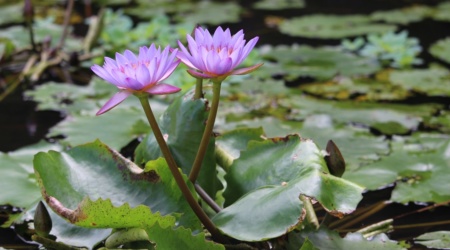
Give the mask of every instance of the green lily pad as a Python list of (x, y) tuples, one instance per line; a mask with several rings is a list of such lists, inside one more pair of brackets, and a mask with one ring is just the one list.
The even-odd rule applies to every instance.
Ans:
[(398, 86), (392, 85), (388, 82), (375, 79), (361, 78), (344, 78), (335, 79), (331, 81), (301, 85), (300, 88), (306, 93), (326, 99), (346, 100), (353, 99), (360, 101), (384, 101), (403, 100), (409, 97), (412, 94), (407, 90)]
[(151, 227), (146, 227), (146, 230), (151, 241), (156, 243), (156, 249), (162, 249), (160, 250), (169, 249), (198, 250), (200, 249), (217, 250), (225, 250), (225, 247), (222, 245), (209, 240), (205, 240), (205, 234), (202, 232), (193, 236), (192, 230), (182, 227), (173, 228), (171, 227), (164, 227), (156, 224)]
[[(177, 164), (185, 174), (189, 174), (196, 156), (205, 127), (205, 122), (208, 116), (206, 99), (193, 100), (194, 90), (191, 90), (184, 95), (179, 97), (171, 104), (160, 118), (159, 123), (160, 128), (163, 135), (167, 135), (166, 142)], [(214, 154), (214, 138), (211, 138), (202, 165), (202, 170), (199, 174), (198, 181), (202, 188), (212, 196), (214, 197), (219, 185), (218, 180), (210, 178), (216, 175), (216, 166)], [(136, 149), (135, 154), (135, 161), (139, 164), (156, 158), (162, 155), (160, 149), (152, 132), (143, 139)]]
[(432, 116), (424, 118), (424, 125), (425, 127), (440, 131), (444, 133), (449, 134), (450, 132), (450, 112), (445, 110), (441, 110), (436, 116)]
[(303, 0), (261, 0), (252, 5), (254, 8), (258, 9), (273, 10), (292, 9), (297, 8), (301, 8), (305, 7), (305, 1)]
[(438, 231), (436, 232), (432, 232), (423, 234), (413, 240), (417, 243), (425, 246), (429, 248), (438, 249), (450, 249), (450, 232), (448, 231)]
[(445, 62), (450, 63), (450, 37), (447, 37), (447, 38), (439, 40), (431, 45), (430, 49), (429, 50), (430, 54), (439, 59)]
[(297, 132), (304, 138), (310, 138), (321, 148), (325, 148), (329, 140), (333, 140), (340, 150), (346, 163), (346, 171), (352, 171), (363, 165), (379, 160), (381, 156), (386, 155), (390, 152), (389, 143), (383, 136), (374, 136), (366, 129), (348, 125), (335, 125), (329, 115), (313, 115), (306, 118), (301, 129)]
[(283, 138), (274, 138), (263, 141), (250, 141), (246, 150), (241, 152), (240, 157), (234, 161), (226, 175), (227, 187), (224, 193), (226, 207), (216, 215), (213, 219), (219, 230), (234, 238), (247, 241), (257, 241), (282, 235), (294, 229), (297, 224), (302, 221), (302, 204), (298, 197), (302, 194), (312, 197), (319, 201), (326, 210), (337, 216), (353, 211), (361, 198), (361, 188), (354, 184), (329, 174), (321, 152), (311, 140), (301, 140), (298, 135), (293, 135)]
[(9, 191), (0, 193), (0, 204), (8, 204), (19, 207), (28, 208), (40, 198), (39, 188), (34, 177), (34, 172), (32, 163), (34, 154), (40, 151), (49, 150), (57, 150), (61, 148), (59, 145), (47, 143), (48, 142), (41, 141), (39, 143), (25, 147), (9, 153), (0, 153), (0, 189)]
[(225, 23), (235, 23), (239, 21), (240, 17), (241, 7), (237, 3), (233, 2), (221, 2), (203, 1), (199, 1), (201, 2), (192, 3), (193, 8), (188, 11), (177, 11), (177, 12), (174, 18), (179, 22), (185, 22), (193, 24), (206, 24), (217, 25)]
[[(58, 152), (52, 151), (37, 154), (34, 159), (34, 166), (37, 178), (41, 188), (42, 195), (55, 212), (64, 217), (72, 223), (78, 225), (94, 227), (122, 227), (126, 224), (130, 227), (137, 227), (142, 224), (134, 224), (147, 217), (141, 217), (145, 205), (149, 207), (151, 211), (158, 211), (155, 215), (157, 221), (166, 215), (182, 215), (179, 219), (180, 224), (195, 229), (200, 227), (198, 220), (185, 200), (177, 186), (163, 158), (149, 163), (144, 171), (134, 164), (99, 141), (75, 147), (66, 152)], [(129, 206), (133, 207), (133, 213), (128, 213)], [(103, 201), (97, 199), (108, 199), (111, 201)], [(103, 215), (97, 213), (104, 210)], [(121, 214), (129, 214), (123, 218)], [(115, 220), (108, 221), (112, 216)], [(95, 210), (95, 206), (100, 206)]]
[(427, 17), (431, 10), (430, 7), (418, 5), (414, 5), (406, 8), (390, 10), (386, 11), (377, 11), (371, 14), (370, 18), (375, 21), (383, 21), (388, 23), (392, 23), (405, 25), (413, 22), (417, 22), (422, 20)]
[(306, 240), (310, 241), (316, 249), (335, 249), (358, 250), (362, 249), (379, 250), (394, 250), (405, 249), (396, 242), (390, 239), (384, 234), (380, 234), (368, 239), (364, 238), (361, 233), (350, 233), (342, 238), (337, 232), (328, 230), (323, 228), (318, 231), (307, 231), (298, 233), (294, 232), (289, 234), (289, 245), (287, 249), (290, 250), (298, 249)]
[(424, 117), (428, 116), (436, 111), (439, 105), (414, 105), (388, 104), (376, 103), (333, 101), (315, 99), (304, 96), (293, 98), (280, 100), (280, 104), (284, 106), (293, 108), (290, 119), (298, 120), (314, 114), (329, 114), (335, 122), (347, 124), (351, 123), (362, 124), (369, 126), (387, 135), (398, 134), (404, 134), (411, 130), (416, 130)]
[(54, 136), (63, 135), (67, 138), (62, 139), (61, 142), (68, 145), (74, 146), (98, 139), (102, 140), (111, 145), (114, 149), (119, 150), (128, 144), (132, 139), (148, 132), (149, 127), (145, 122), (145, 117), (142, 111), (134, 109), (125, 109), (116, 109), (101, 116), (97, 116), (78, 114), (72, 115), (50, 129), (48, 136)]
[(288, 19), (282, 22), (279, 27), (280, 28), (280, 32), (288, 35), (312, 38), (331, 39), (339, 39), (345, 37), (356, 36), (374, 33), (383, 33), (391, 31), (395, 31), (397, 27), (395, 25), (372, 23), (369, 17), (361, 15), (347, 15), (343, 16), (335, 15), (324, 15), (319, 14), (315, 15), (312, 15)]
[(320, 80), (328, 80), (337, 75), (350, 76), (367, 75), (375, 73), (380, 69), (380, 65), (376, 61), (349, 53), (342, 52), (339, 48), (325, 47), (314, 48), (309, 46), (300, 46), (296, 45), (290, 46), (281, 45), (274, 47), (265, 47), (261, 52), (263, 58), (279, 63), (280, 70), (273, 72), (283, 76), (287, 80), (292, 81), (300, 77), (311, 77)]
[(450, 21), (450, 2), (443, 2), (436, 6), (436, 7), (430, 16), (435, 20), (442, 21)]
[(23, 3), (17, 3), (19, 4), (6, 5), (2, 5), (0, 9), (0, 25), (2, 25), (12, 23), (18, 23), (23, 22), (24, 17), (23, 16)]
[(235, 159), (239, 158), (241, 151), (246, 149), (249, 141), (262, 141), (264, 133), (263, 129), (260, 127), (258, 128), (241, 128), (229, 131), (223, 134), (216, 138), (216, 158), (221, 166), (225, 168), (229, 167)]
[(433, 202), (439, 203), (450, 199), (450, 193), (446, 186), (450, 165), (449, 157), (447, 152), (450, 145), (450, 138), (441, 138), (441, 142), (433, 147), (425, 146), (418, 147), (416, 143), (399, 143), (399, 147), (394, 145), (393, 152), (388, 156), (383, 157), (378, 161), (364, 166), (353, 172), (346, 172), (343, 177), (362, 185), (371, 190), (377, 189), (381, 187), (395, 182), (396, 186), (393, 191), (391, 200), (398, 202), (405, 203), (410, 201)]
[(426, 95), (433, 96), (450, 96), (450, 73), (447, 69), (441, 68), (432, 68), (428, 69), (418, 69), (397, 71), (397, 70), (391, 72), (389, 78), (392, 84), (395, 85), (400, 86), (405, 89), (414, 91), (419, 92)]

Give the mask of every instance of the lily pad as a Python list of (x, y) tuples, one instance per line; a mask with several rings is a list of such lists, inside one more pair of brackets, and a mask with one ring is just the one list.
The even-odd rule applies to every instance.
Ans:
[(290, 115), (290, 119), (296, 120), (300, 120), (314, 114), (329, 114), (335, 122), (347, 124), (351, 123), (369, 126), (387, 135), (398, 134), (404, 134), (412, 130), (416, 130), (424, 117), (428, 116), (436, 111), (439, 105), (417, 105), (413, 106), (409, 105), (393, 104), (371, 103), (359, 102), (318, 100), (304, 96), (299, 96), (294, 98), (280, 100), (280, 104), (286, 107), (290, 107), (294, 109)]
[(331, 39), (338, 39), (346, 37), (363, 35), (373, 33), (383, 33), (391, 31), (395, 31), (397, 27), (395, 25), (372, 23), (369, 17), (361, 15), (324, 15), (319, 14), (287, 19), (279, 25), (280, 32), (288, 35), (312, 38)]
[(257, 9), (274, 10), (290, 9), (301, 8), (305, 7), (305, 1), (303, 0), (259, 0), (261, 1), (254, 3), (253, 7)]
[(225, 23), (234, 23), (238, 22), (240, 17), (241, 7), (236, 3), (231, 1), (229, 2), (221, 2), (203, 1), (199, 1), (201, 2), (192, 3), (193, 8), (188, 11), (177, 11), (177, 12), (174, 18), (179, 22), (185, 22), (195, 24), (206, 24), (217, 25)]
[(205, 234), (202, 232), (198, 234), (194, 235), (191, 229), (180, 227), (175, 228), (169, 227), (164, 227), (160, 225), (156, 224), (154, 226), (146, 228), (150, 240), (156, 243), (156, 247), (155, 249), (159, 250), (172, 249), (195, 250), (203, 249), (214, 250), (225, 250), (225, 247), (222, 245), (209, 240), (205, 240)]
[(47, 143), (48, 142), (41, 141), (39, 143), (25, 147), (9, 153), (0, 153), (0, 189), (9, 191), (0, 193), (0, 204), (4, 205), (8, 204), (19, 207), (28, 208), (32, 205), (40, 198), (39, 189), (35, 177), (34, 179), (33, 160), (33, 156), (40, 151), (49, 150), (56, 150), (61, 149), (60, 145)]
[(440, 131), (444, 133), (449, 134), (450, 132), (450, 112), (445, 110), (441, 110), (436, 116), (432, 116), (424, 118), (424, 125), (425, 127)]
[(417, 243), (425, 246), (429, 248), (438, 249), (450, 249), (450, 232), (448, 231), (438, 231), (436, 232), (432, 232), (423, 234), (413, 240)]
[(448, 180), (445, 177), (449, 175), (450, 163), (448, 152), (450, 145), (450, 139), (444, 137), (442, 142), (433, 148), (421, 147), (417, 147), (416, 143), (400, 143), (389, 156), (382, 157), (379, 161), (364, 166), (353, 172), (346, 172), (344, 175), (345, 178), (365, 186), (371, 191), (395, 182), (396, 186), (393, 191), (391, 200), (398, 202), (405, 203), (412, 201), (431, 202), (439, 203), (450, 199), (450, 191), (445, 187)]
[(404, 25), (414, 22), (420, 21), (427, 17), (431, 10), (431, 8), (426, 6), (416, 5), (404, 8), (385, 11), (377, 11), (371, 14), (370, 18), (375, 21), (383, 21), (388, 23), (392, 23)]
[(389, 78), (392, 84), (395, 85), (400, 86), (405, 89), (415, 91), (426, 95), (433, 96), (450, 96), (450, 73), (447, 69), (441, 68), (432, 68), (428, 69), (399, 70), (391, 71)]
[[(147, 205), (151, 211), (159, 211), (152, 215), (158, 221), (165, 215), (182, 215), (179, 219), (181, 225), (197, 229), (201, 226), (179, 190), (164, 160), (160, 158), (152, 162), (146, 167), (145, 171), (99, 141), (91, 143), (75, 147), (66, 152), (57, 152), (53, 151), (37, 154), (34, 159), (34, 166), (37, 178), (41, 188), (42, 195), (55, 212), (62, 216), (72, 223), (78, 225), (94, 227), (122, 227), (129, 222), (129, 227), (137, 227), (142, 226), (141, 222), (146, 216), (140, 217), (146, 207), (141, 205)], [(123, 212), (130, 209), (132, 207), (133, 213)], [(98, 215), (98, 211), (104, 211), (103, 215)], [(120, 214), (129, 214), (121, 218)], [(117, 218), (109, 222), (108, 218)], [(95, 210), (94, 206), (101, 206)], [(114, 223), (107, 225), (103, 223)]]
[(279, 236), (294, 229), (297, 224), (302, 221), (302, 204), (298, 197), (302, 194), (312, 197), (318, 200), (326, 210), (337, 216), (353, 211), (361, 198), (361, 188), (354, 184), (329, 174), (321, 152), (311, 140), (301, 140), (298, 135), (293, 135), (283, 138), (272, 138), (261, 142), (255, 141), (250, 141), (246, 150), (241, 152), (241, 156), (234, 161), (226, 175), (227, 187), (224, 194), (226, 208), (217, 214), (213, 219), (218, 228), (226, 234), (235, 238), (248, 241), (257, 241)]
[(75, 114), (68, 117), (66, 119), (50, 129), (48, 136), (55, 136), (62, 135), (66, 137), (60, 141), (63, 143), (72, 146), (74, 146), (98, 139), (102, 140), (111, 145), (112, 148), (119, 150), (128, 144), (132, 139), (148, 132), (149, 127), (145, 122), (145, 117), (142, 111), (134, 109), (116, 109), (101, 116), (86, 115), (80, 114)]
[(447, 37), (447, 38), (439, 40), (431, 45), (430, 49), (429, 50), (430, 54), (439, 59), (445, 62), (450, 63), (450, 37)]
[(364, 238), (361, 233), (349, 233), (343, 238), (336, 232), (323, 228), (318, 231), (309, 231), (296, 233), (296, 232), (289, 234), (289, 245), (287, 249), (290, 250), (298, 249), (306, 240), (310, 241), (315, 248), (320, 249), (336, 249), (357, 250), (361, 249), (380, 250), (396, 250), (405, 249), (398, 243), (390, 239), (384, 234), (380, 234), (369, 239)]
[(445, 21), (449, 22), (450, 20), (450, 2), (443, 2), (436, 6), (436, 7), (434, 10), (434, 12), (432, 12), (431, 17), (432, 18), (439, 21)]
[(286, 80), (292, 81), (300, 77), (311, 77), (318, 80), (328, 80), (337, 75), (350, 76), (373, 74), (380, 69), (380, 65), (376, 61), (349, 53), (342, 52), (338, 47), (323, 47), (315, 48), (308, 46), (302, 46), (294, 45), (290, 46), (281, 45), (274, 47), (266, 47), (260, 51), (264, 59), (280, 63), (278, 75), (283, 75)]
[(18, 23), (23, 22), (23, 3), (17, 3), (19, 4), (6, 5), (2, 5), (0, 9), (0, 25), (8, 24), (13, 23)]

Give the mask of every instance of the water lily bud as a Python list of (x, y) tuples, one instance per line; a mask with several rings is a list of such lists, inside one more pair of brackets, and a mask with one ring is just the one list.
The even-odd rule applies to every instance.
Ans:
[(52, 228), (52, 221), (48, 212), (44, 204), (40, 201), (37, 206), (34, 217), (34, 225), (36, 234), (42, 237), (43, 237), (47, 238), (49, 235)]
[(24, 2), (23, 13), (25, 20), (27, 23), (32, 21), (34, 16), (34, 9), (31, 0), (25, 0)]
[(326, 152), (327, 150), (328, 155), (324, 157), (325, 160), (327, 164), (329, 170), (332, 175), (339, 177), (341, 177), (345, 171), (345, 161), (339, 149), (336, 145), (332, 140), (329, 140), (326, 147)]

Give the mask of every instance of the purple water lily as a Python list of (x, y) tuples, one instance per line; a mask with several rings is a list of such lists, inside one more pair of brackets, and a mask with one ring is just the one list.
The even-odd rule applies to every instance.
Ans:
[(100, 77), (110, 83), (116, 86), (120, 91), (110, 98), (106, 104), (98, 111), (96, 115), (100, 115), (108, 111), (125, 100), (130, 94), (147, 93), (157, 95), (168, 94), (177, 92), (181, 90), (180, 88), (167, 84), (161, 82), (171, 75), (180, 62), (180, 60), (176, 60), (177, 49), (171, 50), (169, 46), (165, 48), (162, 52), (160, 47), (156, 48), (154, 44), (149, 47), (141, 47), (137, 56), (127, 49), (123, 54), (116, 53), (115, 60), (105, 56), (105, 62), (103, 66), (95, 65), (91, 67), (92, 71)]
[(188, 72), (195, 77), (202, 78), (217, 78), (222, 80), (230, 75), (241, 75), (246, 74), (260, 67), (263, 64), (257, 64), (253, 66), (245, 68), (235, 69), (248, 55), (254, 47), (259, 37), (252, 38), (247, 44), (242, 30), (232, 36), (229, 29), (224, 30), (220, 27), (217, 28), (212, 36), (208, 30), (199, 27), (195, 29), (195, 40), (191, 35), (187, 34), (188, 50), (179, 40), (178, 43), (181, 50), (177, 56), (184, 64), (191, 68)]

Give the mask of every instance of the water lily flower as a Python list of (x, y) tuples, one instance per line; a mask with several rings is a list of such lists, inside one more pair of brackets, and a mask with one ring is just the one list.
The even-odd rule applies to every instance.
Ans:
[(260, 67), (263, 64), (257, 64), (253, 66), (245, 68), (235, 69), (248, 55), (254, 47), (259, 38), (257, 36), (246, 43), (242, 29), (232, 36), (229, 29), (224, 30), (219, 26), (212, 36), (207, 29), (203, 29), (199, 27), (195, 29), (194, 38), (191, 35), (187, 34), (188, 50), (179, 40), (178, 43), (181, 50), (177, 56), (184, 64), (191, 68), (188, 72), (193, 76), (199, 78), (209, 78), (222, 80), (231, 75), (241, 75), (246, 74)]
[(171, 75), (180, 62), (177, 58), (176, 60), (177, 48), (170, 52), (170, 48), (168, 45), (161, 53), (161, 47), (156, 48), (154, 44), (149, 47), (141, 47), (137, 56), (127, 49), (123, 54), (116, 53), (115, 60), (105, 56), (105, 62), (103, 66), (95, 65), (91, 67), (92, 71), (100, 77), (110, 83), (116, 86), (120, 91), (107, 101), (107, 103), (98, 111), (96, 115), (100, 115), (108, 111), (125, 100), (130, 94), (138, 95), (136, 94), (148, 93), (154, 95), (159, 95), (175, 93), (181, 90), (180, 88), (161, 82)]

